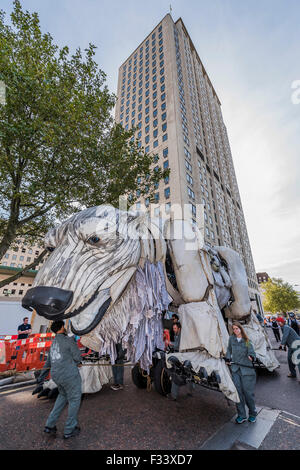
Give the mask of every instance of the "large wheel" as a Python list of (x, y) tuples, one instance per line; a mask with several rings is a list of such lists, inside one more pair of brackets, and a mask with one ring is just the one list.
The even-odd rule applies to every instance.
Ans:
[(157, 363), (154, 368), (153, 377), (155, 388), (158, 393), (164, 396), (171, 392), (171, 388), (172, 384), (169, 374), (166, 371), (165, 365), (165, 361), (161, 358)]
[(132, 369), (131, 373), (133, 382), (138, 388), (145, 389), (147, 388), (147, 377), (143, 375), (143, 372), (141, 368), (140, 370), (139, 364), (136, 364)]

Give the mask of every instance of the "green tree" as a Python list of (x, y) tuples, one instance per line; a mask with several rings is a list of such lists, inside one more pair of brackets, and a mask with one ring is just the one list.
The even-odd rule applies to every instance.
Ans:
[(64, 219), (83, 206), (89, 207), (105, 203), (116, 205), (121, 194), (131, 194), (131, 203), (135, 202), (137, 188), (141, 195), (147, 194), (152, 199), (156, 182), (169, 175), (167, 171), (153, 169), (154, 157), (146, 154), (134, 139), (135, 128), (127, 131), (111, 117), (117, 99), (105, 85), (106, 76), (94, 60), (95, 46), (91, 44), (82, 52), (80, 48), (71, 56), (68, 47), (59, 48), (49, 33), (42, 34), (37, 13), (24, 12), (19, 1), (15, 0), (10, 25), (6, 24), (4, 11), (0, 11), (0, 80), (6, 85), (5, 102), (0, 102), (0, 259), (18, 236), (33, 242), (40, 238), (56, 220)]
[(300, 304), (298, 294), (289, 283), (285, 282), (281, 279), (271, 278), (267, 282), (262, 284), (261, 286), (264, 292), (263, 306), (265, 310), (273, 313), (280, 312), (286, 313), (287, 312), (294, 309), (299, 308)]

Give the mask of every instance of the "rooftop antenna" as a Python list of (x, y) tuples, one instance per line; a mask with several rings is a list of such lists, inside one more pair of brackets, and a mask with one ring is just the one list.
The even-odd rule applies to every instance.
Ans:
[(172, 5), (170, 3), (170, 14), (172, 17)]

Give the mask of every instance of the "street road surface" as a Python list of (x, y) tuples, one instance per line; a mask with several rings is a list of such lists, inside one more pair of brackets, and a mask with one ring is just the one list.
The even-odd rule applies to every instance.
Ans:
[[(48, 415), (53, 406), (53, 401), (32, 396), (33, 386), (13, 391), (0, 391), (0, 416), (1, 426), (0, 449), (78, 449), (135, 450), (148, 449), (152, 450), (169, 449), (183, 450), (200, 449), (211, 438), (226, 428), (235, 414), (235, 406), (231, 401), (229, 407), (224, 395), (198, 386), (193, 397), (188, 397), (186, 387), (181, 387), (179, 400), (175, 402), (170, 401), (153, 390), (149, 392), (136, 388), (131, 381), (129, 368), (127, 366), (125, 376), (125, 389), (121, 391), (114, 391), (106, 384), (99, 393), (85, 396), (82, 402), (79, 418), (82, 431), (79, 436), (66, 441), (62, 439), (63, 427), (67, 409), (62, 415), (58, 424), (58, 433), (55, 439), (43, 434), (43, 428)], [(256, 401), (265, 413), (265, 408), (285, 411), (276, 414), (278, 417), (261, 444), (260, 449), (300, 449), (300, 384), (295, 380), (287, 378), (287, 352), (275, 351), (276, 355), (281, 364), (279, 371), (273, 374), (265, 371), (259, 371), (256, 392)], [(238, 439), (231, 448), (247, 448), (247, 443), (238, 444)], [(277, 344), (273, 339), (273, 332), (269, 331), (274, 348)]]

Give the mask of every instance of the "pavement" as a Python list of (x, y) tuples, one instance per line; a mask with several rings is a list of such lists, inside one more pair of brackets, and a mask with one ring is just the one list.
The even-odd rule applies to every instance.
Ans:
[[(53, 406), (53, 400), (32, 396), (33, 385), (29, 385), (22, 389), (0, 390), (0, 449), (15, 450), (31, 449), (36, 450), (179, 450), (213, 449), (244, 450), (300, 450), (300, 385), (296, 380), (288, 379), (287, 354), (283, 351), (274, 351), (281, 365), (278, 372), (259, 371), (256, 390), (256, 401), (259, 412), (257, 422), (253, 424), (247, 422), (240, 425), (233, 423), (236, 412), (234, 404), (227, 401), (222, 393), (208, 390), (202, 387), (197, 387), (193, 397), (188, 397), (186, 387), (181, 387), (178, 401), (173, 403), (152, 390), (149, 392), (135, 387), (131, 380), (129, 367), (125, 368), (125, 389), (120, 391), (112, 391), (107, 383), (98, 393), (84, 396), (79, 414), (79, 423), (82, 429), (80, 435), (67, 441), (62, 438), (63, 428), (67, 410), (65, 409), (58, 423), (58, 433), (56, 439), (43, 434), (43, 428), (48, 415)], [(274, 347), (275, 343), (269, 331)]]

